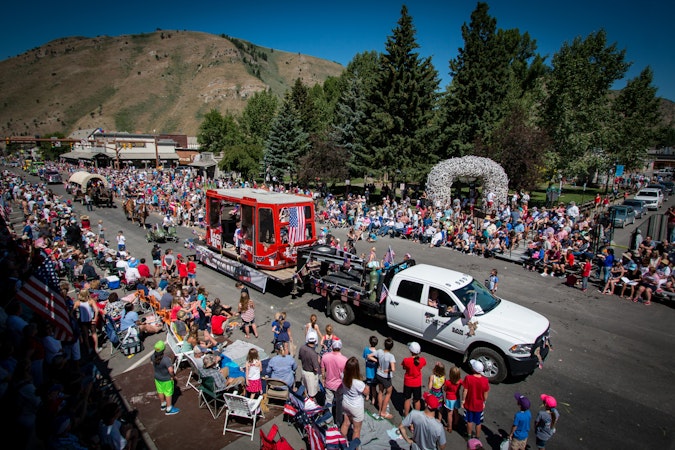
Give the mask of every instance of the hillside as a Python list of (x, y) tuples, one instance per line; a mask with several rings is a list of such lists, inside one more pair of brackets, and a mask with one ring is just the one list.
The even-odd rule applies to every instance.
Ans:
[(0, 63), (0, 134), (5, 136), (42, 134), (100, 127), (115, 131), (196, 134), (204, 114), (214, 108), (224, 112), (240, 112), (251, 94), (268, 88), (281, 96), (299, 76), (307, 86), (322, 82), (329, 76), (338, 76), (344, 68), (339, 64), (309, 56), (261, 47), (230, 37), (197, 32), (173, 31), (157, 31), (152, 33), (114, 37), (80, 38), (75, 37), (59, 39)]

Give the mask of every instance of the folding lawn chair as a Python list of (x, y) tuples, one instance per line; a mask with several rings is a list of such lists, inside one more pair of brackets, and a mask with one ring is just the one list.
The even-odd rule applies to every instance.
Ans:
[(199, 395), (199, 407), (201, 408), (206, 407), (209, 411), (214, 419), (218, 418), (226, 406), (226, 402), (223, 397), (224, 391), (215, 391), (215, 383), (213, 377), (201, 377), (201, 383), (198, 387)]
[[(223, 395), (227, 408), (225, 421), (223, 431), (223, 436), (228, 431), (235, 433), (251, 436), (252, 441), (255, 431), (255, 427), (258, 416), (264, 418), (260, 405), (263, 397), (261, 396), (256, 399), (251, 399), (243, 396), (226, 393)], [(252, 427), (250, 432), (238, 429), (228, 428), (228, 422), (231, 416), (248, 419), (252, 419)]]

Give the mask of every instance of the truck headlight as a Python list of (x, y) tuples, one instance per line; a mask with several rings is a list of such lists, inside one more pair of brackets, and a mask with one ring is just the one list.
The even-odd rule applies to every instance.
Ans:
[(511, 353), (519, 355), (530, 355), (534, 346), (534, 344), (519, 344), (511, 347), (509, 350)]

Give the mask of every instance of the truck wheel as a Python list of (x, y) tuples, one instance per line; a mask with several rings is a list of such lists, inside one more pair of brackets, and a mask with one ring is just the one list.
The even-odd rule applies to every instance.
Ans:
[(354, 321), (355, 317), (352, 307), (349, 304), (338, 299), (333, 301), (330, 306), (331, 315), (336, 322), (342, 325), (349, 325)]
[(490, 348), (484, 347), (478, 347), (471, 352), (470, 359), (474, 359), (481, 362), (484, 367), (484, 374), (490, 383), (497, 384), (505, 380), (507, 376), (507, 368), (503, 357), (496, 351)]

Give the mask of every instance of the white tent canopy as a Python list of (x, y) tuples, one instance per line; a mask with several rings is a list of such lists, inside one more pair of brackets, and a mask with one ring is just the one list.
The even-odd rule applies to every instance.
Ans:
[(108, 183), (105, 177), (101, 175), (97, 174), (92, 174), (88, 172), (84, 171), (79, 171), (74, 173), (70, 177), (68, 182), (77, 184), (81, 186), (83, 190), (87, 188), (89, 183), (93, 180), (100, 180), (104, 187), (108, 188)]

